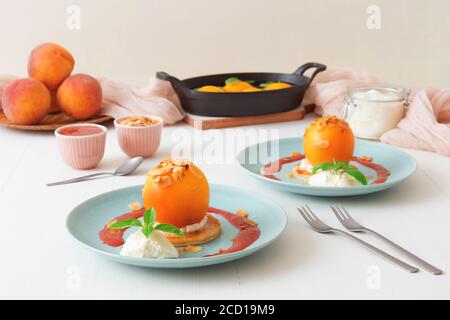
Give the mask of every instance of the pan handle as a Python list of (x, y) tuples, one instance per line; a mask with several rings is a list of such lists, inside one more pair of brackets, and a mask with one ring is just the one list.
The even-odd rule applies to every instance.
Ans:
[(298, 68), (294, 73), (294, 74), (302, 76), (304, 76), (304, 73), (308, 70), (312, 68), (313, 68), (317, 69), (311, 74), (310, 79), (309, 83), (311, 83), (318, 73), (325, 71), (327, 68), (327, 66), (319, 63), (315, 63), (311, 62), (309, 63), (307, 63)]
[(168, 81), (171, 83), (174, 88), (175, 89), (179, 88), (180, 90), (187, 89), (188, 89), (184, 83), (182, 81), (175, 77), (168, 74), (168, 73), (160, 71), (162, 72), (156, 72), (156, 77), (161, 80)]

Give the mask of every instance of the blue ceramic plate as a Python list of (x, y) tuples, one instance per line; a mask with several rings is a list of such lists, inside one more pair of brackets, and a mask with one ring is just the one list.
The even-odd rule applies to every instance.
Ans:
[[(416, 161), (408, 154), (399, 149), (380, 143), (360, 140), (356, 139), (354, 155), (359, 157), (364, 156), (369, 156), (374, 158), (374, 162), (380, 164), (390, 171), (391, 174), (385, 183), (372, 185), (335, 188), (337, 187), (316, 187), (308, 185), (298, 178), (287, 178), (287, 173), (292, 172), (293, 166), (299, 162), (296, 162), (284, 165), (281, 171), (275, 175), (279, 180), (270, 179), (262, 176), (259, 172), (263, 165), (286, 156), (290, 156), (294, 152), (298, 152), (303, 153), (303, 138), (287, 138), (253, 145), (245, 149), (240, 152), (237, 159), (241, 167), (252, 176), (267, 184), (282, 190), (301, 194), (317, 196), (332, 197), (351, 196), (367, 194), (387, 189), (397, 184), (413, 174), (416, 169)], [(375, 176), (374, 171), (368, 168), (353, 163), (365, 174)], [(279, 150), (279, 152), (274, 151), (271, 157), (271, 150)]]
[[(178, 259), (157, 259), (124, 257), (119, 254), (120, 248), (109, 247), (101, 242), (97, 233), (103, 228), (104, 224), (120, 214), (129, 212), (128, 204), (141, 200), (142, 186), (131, 187), (105, 193), (90, 199), (76, 207), (69, 215), (67, 221), (67, 227), (72, 236), (86, 247), (106, 257), (119, 262), (144, 267), (171, 268), (185, 268), (205, 266), (227, 262), (245, 257), (267, 246), (278, 238), (286, 227), (287, 221), (286, 215), (282, 208), (262, 195), (246, 190), (229, 186), (210, 184), (211, 192), (210, 206), (232, 212), (242, 209), (248, 211), (250, 219), (258, 223), (261, 233), (260, 238), (245, 250), (239, 252), (208, 257), (203, 256), (215, 253), (220, 249), (229, 247), (232, 243), (231, 239), (237, 234), (237, 230), (223, 218), (215, 215), (222, 223), (222, 234), (215, 240), (202, 246), (202, 251), (198, 253), (182, 253)], [(136, 229), (132, 228), (125, 233), (125, 238)]]

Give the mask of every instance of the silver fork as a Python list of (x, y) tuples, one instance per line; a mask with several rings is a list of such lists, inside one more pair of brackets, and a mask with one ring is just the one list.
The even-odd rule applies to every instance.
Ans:
[(439, 275), (443, 273), (443, 271), (433, 266), (415, 255), (407, 250), (401, 247), (395, 243), (376, 232), (359, 224), (356, 220), (354, 220), (343, 206), (333, 205), (331, 208), (338, 219), (345, 228), (353, 232), (366, 232), (370, 233), (383, 240), (396, 249), (404, 254), (410, 258), (421, 267), (435, 275)]
[(384, 258), (390, 262), (399, 266), (405, 270), (411, 273), (415, 273), (419, 271), (419, 269), (404, 262), (375, 247), (368, 243), (342, 230), (333, 228), (327, 225), (320, 220), (311, 210), (307, 205), (303, 205), (301, 208), (297, 208), (299, 212), (314, 231), (321, 233), (336, 233), (344, 235), (356, 241), (374, 253)]

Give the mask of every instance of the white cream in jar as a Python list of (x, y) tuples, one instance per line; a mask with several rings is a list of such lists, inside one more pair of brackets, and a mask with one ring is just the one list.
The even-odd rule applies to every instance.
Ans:
[(396, 127), (404, 115), (408, 102), (408, 91), (404, 89), (400, 88), (385, 86), (378, 86), (368, 87), (355, 87), (350, 89), (346, 98), (345, 102), (343, 118), (348, 122), (356, 137), (364, 139), (371, 139), (376, 140), (380, 138), (382, 134)]

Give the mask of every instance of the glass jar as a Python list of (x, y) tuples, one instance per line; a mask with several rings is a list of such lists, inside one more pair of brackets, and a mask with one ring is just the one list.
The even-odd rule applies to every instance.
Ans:
[(348, 122), (356, 137), (364, 139), (378, 140), (384, 133), (396, 127), (405, 114), (408, 104), (409, 91), (405, 89), (391, 86), (378, 85), (376, 86), (361, 86), (349, 88), (346, 98), (342, 117)]

